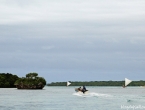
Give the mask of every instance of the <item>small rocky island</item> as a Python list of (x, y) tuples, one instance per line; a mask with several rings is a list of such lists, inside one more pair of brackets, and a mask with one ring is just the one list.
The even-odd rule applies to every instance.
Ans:
[(15, 85), (17, 89), (43, 89), (43, 88), (46, 84), (46, 80), (42, 77), (38, 77), (38, 74), (36, 73), (30, 73), (26, 74), (26, 77), (18, 78), (20, 79), (16, 80), (15, 84), (13, 85)]

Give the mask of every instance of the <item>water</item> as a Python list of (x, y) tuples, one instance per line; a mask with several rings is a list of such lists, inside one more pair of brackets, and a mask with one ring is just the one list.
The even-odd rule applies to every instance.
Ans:
[(77, 93), (73, 90), (77, 87), (70, 87), (72, 86), (66, 87), (47, 87), (47, 86), (42, 90), (18, 90), (15, 88), (0, 88), (0, 110), (120, 110), (118, 109), (127, 110), (127, 107), (129, 108), (128, 110), (133, 110), (133, 107), (136, 107), (136, 110), (141, 110), (145, 109), (145, 88), (137, 87), (129, 87), (125, 88), (119, 87), (88, 87), (86, 88), (90, 91), (89, 92), (85, 94)]

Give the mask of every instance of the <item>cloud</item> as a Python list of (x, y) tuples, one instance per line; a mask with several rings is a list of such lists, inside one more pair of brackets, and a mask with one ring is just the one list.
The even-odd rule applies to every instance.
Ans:
[[(105, 0), (101, 1), (97, 0), (92, 0), (88, 2), (87, 0), (77, 0), (71, 1), (63, 0), (41, 0), (43, 1), (35, 0), (27, 0), (23, 1), (15, 0), (6, 0), (4, 1), (0, 1), (0, 8), (1, 6), (0, 15), (0, 53), (1, 51), (0, 58), (1, 63), (0, 66), (2, 71), (7, 71), (19, 73), (19, 75), (26, 74), (25, 72), (36, 71), (34, 72), (39, 72), (45, 76), (49, 75), (54, 81), (56, 79), (51, 77), (61, 76), (64, 73), (67, 77), (62, 80), (66, 80), (69, 78), (73, 80), (79, 80), (83, 74), (84, 76), (84, 80), (90, 80), (95, 78), (93, 77), (99, 76), (107, 80), (109, 75), (111, 81), (111, 77), (119, 79), (119, 75), (122, 77), (128, 73), (137, 77), (136, 73), (144, 73), (145, 48), (144, 50), (145, 45), (144, 41), (145, 39), (144, 34), (145, 24), (144, 20), (145, 18), (144, 5), (144, 1), (126, 1), (118, 0), (120, 1), (113, 0), (109, 1)], [(78, 73), (77, 78), (74, 76)], [(106, 77), (103, 76), (105, 73)]]
[(34, 22), (44, 22), (69, 21), (89, 21), (97, 21), (99, 20), (101, 22), (113, 20), (114, 21), (119, 21), (124, 19), (131, 20), (137, 19), (140, 20), (144, 20), (145, 16), (142, 15), (145, 15), (144, 8), (144, 4), (143, 6), (144, 1), (131, 1), (133, 2), (127, 1), (114, 1), (116, 0), (108, 1), (104, 0), (102, 1), (98, 1), (92, 0), (89, 2), (85, 0), (85, 1), (80, 0), (76, 1), (77, 0), (72, 1), (62, 0), (64, 1), (42, 0), (41, 2), (38, 0), (22, 1), (14, 0), (12, 1), (8, 0), (4, 0), (6, 1), (1, 1), (0, 5), (1, 7), (0, 14), (1, 12), (0, 23), (1, 24), (7, 24), (12, 23), (17, 24), (21, 23)]

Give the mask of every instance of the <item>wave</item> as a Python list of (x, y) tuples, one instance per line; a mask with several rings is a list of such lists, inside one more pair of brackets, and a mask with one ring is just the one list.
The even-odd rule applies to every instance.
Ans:
[(73, 93), (73, 95), (84, 97), (111, 97), (111, 95), (98, 93), (92, 92), (83, 94), (82, 92), (76, 92), (78, 93)]

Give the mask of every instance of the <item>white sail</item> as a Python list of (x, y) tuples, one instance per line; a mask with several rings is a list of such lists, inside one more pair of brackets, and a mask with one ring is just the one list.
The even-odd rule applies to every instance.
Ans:
[(67, 86), (68, 86), (72, 83), (69, 82), (67, 82)]
[(132, 81), (126, 78), (125, 79), (125, 86), (126, 86), (132, 82)]

